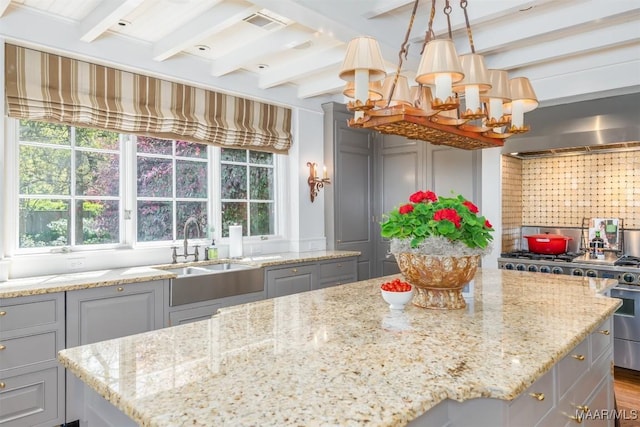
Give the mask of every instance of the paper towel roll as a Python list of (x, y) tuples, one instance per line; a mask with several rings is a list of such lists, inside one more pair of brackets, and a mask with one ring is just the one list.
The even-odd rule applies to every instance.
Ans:
[(229, 258), (235, 258), (242, 257), (243, 252), (242, 241), (242, 225), (234, 225), (229, 227)]

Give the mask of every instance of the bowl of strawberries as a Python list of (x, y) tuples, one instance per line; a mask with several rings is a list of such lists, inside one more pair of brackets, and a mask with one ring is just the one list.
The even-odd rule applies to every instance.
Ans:
[(380, 287), (383, 299), (389, 304), (389, 308), (393, 310), (402, 310), (408, 302), (410, 302), (413, 296), (413, 285), (396, 278), (388, 282), (383, 283)]

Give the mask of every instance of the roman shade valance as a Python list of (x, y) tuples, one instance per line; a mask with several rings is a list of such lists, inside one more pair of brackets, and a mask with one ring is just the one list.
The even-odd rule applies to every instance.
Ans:
[(127, 133), (198, 142), (233, 148), (241, 148), (286, 154), (291, 144), (291, 109), (137, 74), (13, 45), (7, 44), (5, 51), (7, 114), (14, 118), (60, 122), (72, 125), (99, 128)]

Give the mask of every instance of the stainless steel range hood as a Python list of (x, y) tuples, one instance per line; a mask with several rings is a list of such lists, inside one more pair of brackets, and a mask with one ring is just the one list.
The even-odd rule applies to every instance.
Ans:
[(564, 155), (586, 154), (594, 152), (630, 150), (640, 150), (640, 93), (625, 95), (540, 108), (525, 115), (525, 120), (533, 129), (524, 135), (510, 137), (502, 149), (502, 153), (522, 158)]

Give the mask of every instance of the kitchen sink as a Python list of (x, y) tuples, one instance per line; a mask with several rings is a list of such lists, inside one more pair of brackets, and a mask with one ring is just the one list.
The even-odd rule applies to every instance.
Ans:
[(263, 268), (237, 263), (223, 263), (201, 266), (190, 266), (163, 270), (177, 274), (176, 278), (171, 279), (170, 288), (170, 306), (175, 306), (206, 301), (264, 291), (264, 273)]

